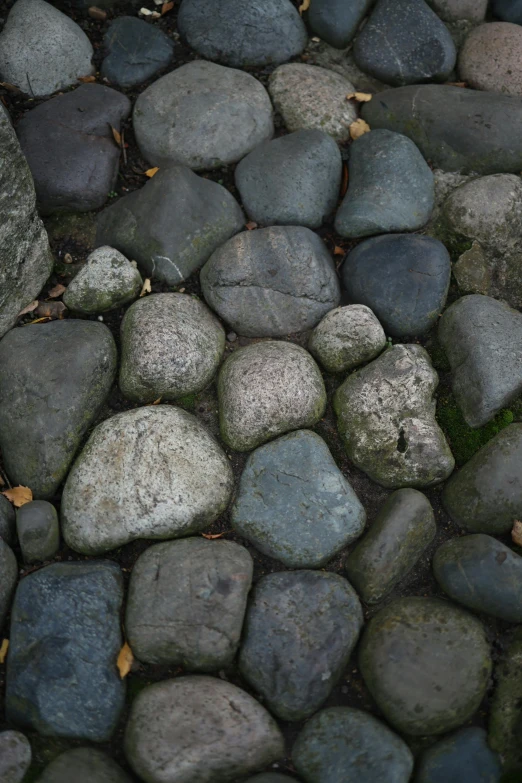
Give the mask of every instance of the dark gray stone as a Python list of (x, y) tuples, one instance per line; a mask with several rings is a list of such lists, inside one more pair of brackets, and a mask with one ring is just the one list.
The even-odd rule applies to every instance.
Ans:
[(249, 778), (245, 783), (291, 783), (295, 783), (295, 779), (288, 776), (277, 773), (267, 772), (269, 773), (262, 773), (253, 777)]
[(8, 730), (0, 733), (0, 780), (4, 783), (21, 783), (25, 779), (25, 775), (31, 763), (32, 753), (30, 744), (27, 738), (19, 732)]
[(123, 578), (116, 563), (99, 561), (86, 563), (57, 563), (39, 570), (25, 577), (20, 583), (16, 593), (11, 615), (11, 626), (6, 688), (6, 714), (9, 722), (32, 729), (45, 736), (59, 736), (101, 742), (109, 740), (115, 728), (124, 702), (125, 688), (115, 664), (122, 643), (119, 615), (123, 598)]
[(6, 542), (0, 538), (0, 630), (1, 632), (5, 617), (10, 607), (12, 597), (18, 577), (18, 566), (16, 558), (14, 554)]
[(25, 504), (17, 510), (16, 519), (17, 532), (24, 563), (33, 563), (39, 561), (51, 560), (58, 551), (60, 543), (60, 531), (57, 511), (52, 504), (44, 500), (36, 500)]
[(183, 0), (178, 15), (178, 30), (190, 46), (206, 59), (215, 60), (237, 68), (280, 64), (301, 53), (308, 40), (305, 26), (293, 4), (288, 0), (251, 0), (247, 3), (242, 0), (220, 0), (217, 10), (214, 0)]
[(445, 303), (450, 282), (451, 264), (449, 253), (441, 242), (431, 237), (421, 235), (389, 234), (368, 239), (356, 246), (348, 255), (342, 267), (342, 280), (350, 301), (368, 306), (375, 314), (388, 334), (400, 338), (423, 335), (437, 322)]
[(174, 43), (161, 30), (146, 22), (135, 17), (123, 16), (115, 19), (110, 25), (104, 36), (103, 43), (107, 53), (102, 63), (101, 70), (101, 75), (115, 85), (127, 88), (143, 83), (169, 64), (173, 58), (174, 52)]
[(116, 183), (120, 154), (120, 150), (113, 137), (111, 126), (119, 132), (122, 121), (128, 117), (131, 107), (130, 99), (109, 87), (97, 84), (84, 84), (77, 89), (55, 97), (41, 104), (25, 114), (16, 129), (22, 150), (27, 159), (34, 180), (39, 211), (44, 215), (59, 211), (81, 212), (101, 208)]
[(518, 24), (522, 24), (522, 0), (492, 0), (492, 10), (495, 15), (504, 21)]
[(439, 741), (422, 753), (418, 762), (415, 783), (465, 783), (499, 783), (502, 776), (502, 768), (499, 756), (488, 747), (486, 731), (478, 727), (469, 727), (461, 730)]
[(54, 494), (65, 475), (84, 434), (96, 417), (111, 388), (116, 371), (117, 353), (114, 340), (108, 328), (101, 323), (77, 320), (58, 320), (49, 323), (32, 325), (10, 331), (0, 342), (0, 444), (7, 473), (13, 483), (30, 487), (35, 498), (48, 498)]
[(0, 536), (10, 547), (16, 542), (16, 520), (15, 511), (13, 507), (6, 497), (0, 495)]
[(340, 288), (334, 263), (323, 240), (308, 228), (297, 226), (275, 226), (259, 230), (243, 232), (235, 236), (215, 251), (203, 268), (200, 275), (202, 290), (208, 304), (238, 334), (251, 337), (279, 337), (313, 328), (340, 300)]
[(308, 8), (307, 21), (313, 33), (331, 46), (340, 49), (346, 48), (354, 36), (360, 23), (371, 5), (372, 0), (354, 0), (348, 3), (344, 0), (315, 0)]
[[(505, 649), (500, 660), (495, 668), (494, 675), (496, 685), (491, 703), (488, 730), (488, 743), (491, 749), (501, 754), (505, 770), (515, 769), (519, 772), (522, 765), (522, 750), (520, 740), (521, 717), (520, 706), (522, 702), (522, 629), (517, 627), (509, 644)], [(508, 777), (505, 783), (510, 783)]]
[(377, 129), (358, 138), (350, 148), (349, 171), (349, 187), (335, 218), (335, 229), (343, 237), (359, 237), (391, 232), (413, 231), (422, 227), (428, 222), (434, 205), (434, 180), (432, 172), (415, 144), (406, 136), (382, 129)]
[(272, 712), (283, 720), (297, 721), (306, 718), (318, 709), (328, 696), (344, 670), (363, 624), (362, 610), (356, 593), (346, 580), (334, 573), (306, 571), (272, 573), (261, 578), (254, 588), (247, 613), (244, 636), (239, 655), (239, 668), (246, 681), (260, 694)]
[(129, 777), (116, 762), (104, 753), (92, 747), (70, 749), (57, 757), (46, 767), (36, 783), (90, 783), (132, 783)]
[(117, 249), (130, 259), (136, 260), (147, 276), (174, 286), (186, 279), (208, 259), (212, 252), (244, 226), (243, 213), (233, 196), (221, 185), (198, 176), (184, 166), (172, 166), (161, 170), (139, 190), (129, 194), (99, 214), (97, 221), (96, 246), (108, 245)]
[(342, 171), (341, 154), (335, 141), (325, 132), (310, 129), (298, 131), (261, 144), (246, 156), (236, 167), (235, 180), (244, 208), (251, 219), (260, 224), (304, 225), (312, 229), (319, 228), (327, 216), (334, 210), (337, 203)]

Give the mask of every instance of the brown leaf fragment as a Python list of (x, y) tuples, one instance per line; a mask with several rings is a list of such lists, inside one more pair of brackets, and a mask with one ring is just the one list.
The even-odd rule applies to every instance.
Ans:
[(213, 540), (218, 539), (222, 537), (232, 531), (223, 531), (223, 532), (215, 534), (209, 534), (201, 533), (201, 536), (208, 540)]
[(23, 486), (17, 486), (2, 492), (1, 494), (5, 496), (16, 508), (18, 508), (33, 500), (33, 495), (30, 488)]
[(255, 229), (259, 226), (258, 225), (257, 223), (253, 221), (250, 221), (245, 224), (245, 228), (250, 231)]
[(461, 88), (465, 88), (468, 86), (466, 81), (461, 81), (459, 82), (448, 82), (444, 84), (447, 86), (452, 86)]
[(18, 315), (18, 317), (20, 317), (28, 313), (32, 312), (37, 308), (39, 303), (38, 300), (34, 300), (28, 305), (23, 309), (22, 309)]
[(64, 313), (67, 309), (63, 302), (55, 302), (52, 301), (48, 302), (40, 302), (34, 313), (40, 318), (63, 319)]
[(370, 131), (370, 126), (362, 119), (360, 118), (349, 125), (350, 137), (354, 140), (360, 137), (366, 133)]
[(121, 135), (117, 129), (116, 129), (112, 126), (110, 126), (114, 140), (119, 147), (121, 147), (122, 142)]
[(85, 75), (87, 76), (78, 77), (77, 81), (84, 83), (91, 83), (96, 82), (96, 77), (93, 75)]
[(117, 660), (117, 667), (119, 671), (120, 677), (122, 680), (129, 674), (134, 658), (132, 651), (130, 647), (126, 641), (120, 650)]
[(29, 323), (25, 325), (30, 325), (51, 321), (53, 319), (49, 317), (41, 317), (29, 322)]
[(347, 191), (349, 179), (349, 173), (347, 163), (343, 162), (342, 174), (342, 178), (340, 192), (340, 198), (343, 198)]
[(298, 10), (301, 15), (306, 11), (307, 11), (310, 6), (311, 0), (303, 0)]
[(357, 92), (351, 92), (346, 97), (347, 100), (354, 100), (357, 102), (368, 102), (372, 100), (373, 96), (371, 93)]
[(151, 403), (153, 405), (157, 405), (161, 403), (162, 398), (161, 396)]
[(90, 6), (87, 11), (88, 15), (93, 19), (101, 21), (105, 21), (107, 17), (107, 12), (102, 9), (95, 6)]
[(162, 4), (161, 11), (161, 15), (165, 15), (167, 13), (174, 7), (174, 3), (173, 0), (169, 1), (171, 2), (165, 2)]
[(340, 246), (335, 246), (334, 249), (334, 255), (344, 255), (344, 251), (345, 252)]
[(4, 638), (0, 646), (0, 664), (4, 664), (9, 645), (9, 640)]
[(145, 278), (141, 291), (139, 296), (142, 297), (146, 295), (147, 293), (151, 293), (152, 292), (151, 285), (151, 281), (149, 278)]
[(158, 172), (159, 168), (160, 167), (154, 167), (145, 171), (144, 173), (147, 177), (151, 178)]
[(513, 543), (518, 546), (522, 546), (522, 521), (515, 520), (512, 527), (511, 536)]
[(2, 87), (8, 91), (13, 93), (18, 94), (21, 92), (19, 88), (12, 84), (7, 82), (0, 82), (0, 87)]
[(51, 298), (56, 298), (62, 295), (66, 290), (66, 286), (65, 286), (61, 284), (56, 284), (48, 293), (48, 297)]

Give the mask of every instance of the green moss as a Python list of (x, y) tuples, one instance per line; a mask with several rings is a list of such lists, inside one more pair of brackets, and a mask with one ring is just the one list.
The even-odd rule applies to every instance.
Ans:
[(193, 394), (188, 394), (182, 397), (177, 399), (176, 402), (179, 406), (192, 413), (195, 409), (197, 400), (197, 393), (191, 393)]

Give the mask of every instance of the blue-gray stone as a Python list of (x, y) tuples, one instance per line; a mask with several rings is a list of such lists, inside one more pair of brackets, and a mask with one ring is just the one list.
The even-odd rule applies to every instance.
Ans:
[(15, 543), (16, 537), (16, 521), (15, 512), (13, 507), (6, 497), (0, 494), (0, 536), (7, 544), (11, 546)]
[(441, 740), (422, 753), (419, 759), (414, 783), (499, 783), (502, 776), (502, 769), (499, 756), (488, 747), (486, 733), (483, 729), (476, 727), (469, 727), (461, 730)]
[(492, 0), (492, 10), (495, 15), (503, 21), (518, 24), (522, 24), (522, 0)]
[(11, 600), (18, 577), (18, 566), (16, 558), (10, 547), (4, 540), (0, 538), (0, 632), (2, 629), (3, 623), (11, 604)]
[(116, 667), (117, 656), (121, 647), (120, 612), (123, 596), (123, 581), (119, 567), (113, 562), (98, 561), (82, 563), (56, 563), (26, 576), (19, 584), (11, 613), (11, 626), (6, 688), (6, 715), (9, 722), (35, 731), (46, 736), (59, 736), (101, 742), (109, 740), (115, 728), (124, 703), (125, 687)]
[(169, 64), (173, 58), (174, 44), (161, 30), (146, 22), (135, 17), (127, 16), (122, 16), (113, 21), (104, 36), (103, 44), (107, 53), (102, 63), (101, 70), (101, 75), (112, 83), (124, 88), (128, 88), (143, 83)]
[(372, 0), (352, 0), (348, 2), (344, 0), (313, 0), (308, 9), (307, 16), (307, 22), (313, 33), (332, 46), (341, 49), (346, 48), (355, 35), (360, 23), (371, 5)]
[(376, 718), (362, 710), (346, 707), (332, 707), (321, 711), (312, 717), (298, 736), (292, 751), (292, 759), (297, 771), (306, 783), (336, 783), (351, 780), (361, 783), (375, 783), (380, 780), (389, 783), (408, 783), (413, 767), (413, 757), (406, 743)]
[(249, 456), (242, 475), (238, 495), (231, 513), (233, 528), (263, 553), (280, 561), (290, 568), (319, 568), (338, 552), (361, 534), (365, 523), (365, 511), (350, 484), (338, 468), (325, 442), (316, 434), (307, 430), (299, 430), (258, 448)]
[(434, 205), (434, 180), (432, 172), (415, 144), (406, 136), (382, 129), (378, 129), (357, 138), (350, 148), (349, 171), (349, 187), (335, 218), (335, 230), (343, 237), (361, 237), (390, 232), (413, 231), (422, 227), (428, 222)]
[(52, 504), (44, 500), (35, 500), (25, 504), (17, 510), (16, 519), (17, 533), (24, 562), (30, 563), (52, 559), (58, 551), (60, 542), (60, 531), (57, 511)]
[(342, 267), (342, 280), (350, 302), (368, 306), (375, 314), (388, 334), (398, 338), (420, 336), (427, 332), (437, 321), (445, 303), (450, 281), (451, 263), (449, 253), (441, 242), (429, 236), (401, 234), (391, 234), (366, 239), (349, 253)]

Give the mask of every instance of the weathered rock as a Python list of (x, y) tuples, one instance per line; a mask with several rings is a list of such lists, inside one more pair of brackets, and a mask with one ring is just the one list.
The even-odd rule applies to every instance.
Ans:
[(18, 577), (18, 567), (16, 557), (7, 543), (2, 539), (0, 539), (0, 631), (1, 631), (5, 617), (10, 607), (12, 597)]
[(345, 372), (377, 357), (386, 346), (386, 336), (382, 327), (370, 308), (363, 305), (353, 305), (332, 309), (314, 329), (309, 340), (308, 349), (316, 359), (328, 372), (335, 373)]
[(19, 732), (10, 730), (0, 733), (0, 778), (3, 783), (22, 783), (25, 775), (30, 765), (32, 756), (31, 746), (27, 738)]
[(74, 278), (67, 288), (63, 296), (64, 303), (69, 309), (86, 315), (105, 312), (122, 306), (132, 301), (139, 295), (143, 282), (141, 277), (136, 267), (118, 251), (108, 246), (103, 246), (98, 248), (89, 255), (85, 265)]
[(501, 754), (505, 769), (509, 770), (514, 768), (519, 771), (522, 764), (522, 756), (520, 742), (520, 705), (522, 697), (522, 630), (517, 628), (510, 643), (496, 667), (494, 674), (496, 685), (491, 704), (488, 731), (488, 742), (491, 749)]
[(522, 24), (522, 4), (521, 0), (492, 0), (492, 10), (494, 14), (504, 21), (518, 24)]
[(14, 508), (8, 500), (4, 496), (0, 495), (0, 537), (10, 546), (14, 545), (16, 538), (16, 520)]
[(51, 560), (58, 551), (60, 542), (60, 531), (57, 511), (52, 504), (44, 500), (36, 500), (23, 505), (16, 513), (16, 525), (18, 538), (23, 558), (25, 563), (32, 563), (40, 561)]
[(69, 750), (56, 757), (47, 767), (38, 779), (37, 783), (79, 783), (131, 783), (130, 779), (117, 763), (104, 753), (95, 748), (87, 747)]
[(443, 20), (450, 22), (461, 20), (469, 20), (478, 23), (484, 20), (488, 4), (488, 0), (427, 0), (429, 4)]
[(170, 38), (161, 30), (144, 21), (132, 16), (123, 16), (115, 19), (111, 23), (104, 37), (103, 42), (106, 54), (101, 67), (101, 75), (111, 83), (124, 88), (128, 88), (145, 82), (159, 71), (169, 65), (174, 56), (174, 45)]
[(452, 266), (452, 272), (458, 286), (459, 290), (462, 294), (477, 294), (486, 295), (491, 294), (492, 290), (493, 278), (490, 267), (488, 262), (488, 258), (478, 242), (473, 242), (472, 246), (462, 254)]
[(518, 96), (522, 95), (522, 29), (521, 25), (504, 22), (494, 22), (477, 26), (467, 37), (459, 56), (459, 75), (471, 88)]
[(309, 6), (307, 16), (308, 23), (314, 34), (322, 39), (332, 46), (341, 49), (347, 46), (356, 34), (359, 25), (371, 5), (371, 0), (357, 0), (348, 4), (340, 0), (314, 0), (314, 5)]
[(498, 755), (490, 750), (487, 743), (486, 731), (477, 727), (469, 727), (461, 730), (439, 741), (422, 753), (419, 760), (415, 779), (415, 783), (457, 783), (465, 780), (470, 783), (500, 783), (502, 775), (502, 768)]

